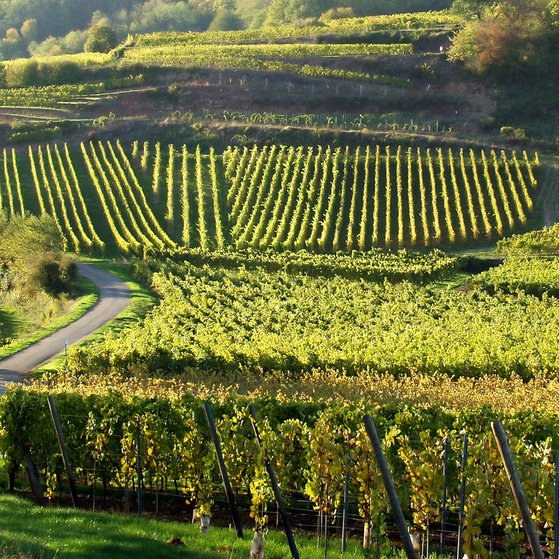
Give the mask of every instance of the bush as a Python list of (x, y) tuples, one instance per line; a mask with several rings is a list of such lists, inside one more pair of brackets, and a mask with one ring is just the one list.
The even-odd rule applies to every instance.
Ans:
[(26, 291), (34, 292), (41, 290), (51, 295), (55, 296), (71, 290), (77, 277), (77, 266), (75, 261), (69, 256), (65, 255), (61, 257), (54, 253), (46, 253), (41, 255), (33, 262), (29, 271), (29, 275), (25, 287)]
[(70, 61), (58, 61), (55, 59), (50, 62), (41, 63), (39, 67), (39, 77), (42, 85), (58, 85), (78, 82), (82, 75), (82, 71), (80, 67), (77, 63)]
[(60, 61), (53, 57), (52, 59), (41, 63), (33, 59), (21, 59), (10, 62), (5, 67), (5, 83), (7, 87), (23, 87), (53, 85), (58, 85), (70, 83), (75, 83), (80, 80), (82, 73), (80, 66), (74, 62), (70, 61)]
[(509, 137), (514, 135), (514, 128), (511, 126), (502, 126), (500, 129), (500, 135)]
[(319, 21), (323, 22), (327, 22), (332, 20), (339, 19), (351, 18), (355, 17), (355, 13), (351, 7), (339, 7), (337, 8), (332, 8), (323, 13), (319, 18)]

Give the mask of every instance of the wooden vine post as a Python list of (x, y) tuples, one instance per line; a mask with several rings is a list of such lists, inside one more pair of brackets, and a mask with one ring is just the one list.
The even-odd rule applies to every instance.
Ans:
[(71, 493), (72, 503), (75, 509), (77, 505), (78, 501), (77, 491), (73, 471), (69, 457), (60, 421), (58, 413), (53, 399), (50, 394), (47, 398), (52, 421), (55, 429), (64, 464), (67, 474)]
[(444, 481), (443, 486), (443, 494), (441, 510), (441, 519), (440, 542), (440, 555), (444, 555), (445, 539), (445, 534), (447, 511), (447, 500), (448, 478), (448, 466), (450, 447), (450, 441), (447, 435), (444, 440), (444, 449), (443, 472)]
[(216, 452), (216, 455), (227, 499), (232, 513), (233, 519), (236, 529), (237, 537), (243, 538), (242, 526), (235, 498), (228, 475), (222, 451), (220, 440), (218, 435), (212, 410), (210, 405), (207, 401), (204, 406), (206, 417)]
[(413, 546), (408, 527), (404, 517), (393, 481), (382, 447), (374, 422), (370, 414), (365, 414), (364, 419), (365, 427), (373, 448), (381, 473), (385, 487), (399, 533), (401, 539), (408, 559), (418, 559), (417, 554)]
[(137, 515), (139, 519), (142, 515), (142, 487), (143, 479), (141, 463), (141, 428), (140, 423), (138, 417), (138, 421), (136, 433), (136, 443), (137, 449), (136, 462), (137, 484)]
[(457, 552), (456, 559), (462, 559), (463, 537), (462, 535), (463, 529), (465, 506), (466, 492), (466, 477), (465, 473), (467, 465), (468, 453), (468, 437), (467, 433), (463, 433), (463, 446), (461, 471), (460, 499), (459, 510)]
[(555, 453), (555, 495), (554, 518), (554, 542), (553, 559), (559, 559), (559, 453)]
[(504, 428), (500, 421), (491, 421), (491, 427), (497, 443), (498, 449), (502, 459), (511, 487), (517, 506), (521, 515), (524, 527), (534, 559), (544, 559), (544, 557), (536, 527), (528, 507), (527, 501), (517, 474), (512, 455)]
[[(293, 559), (299, 559), (299, 554), (293, 535), (290, 523), (286, 511), (284, 502), (275, 473), (275, 471), (269, 459), (264, 455), (264, 463), (269, 477), (280, 514), (288, 542), (291, 553)], [(258, 428), (256, 411), (253, 405), (251, 404), (248, 406), (251, 417), (251, 421), (257, 443), (260, 450), (262, 452), (261, 440)]]
[(25, 466), (33, 493), (36, 498), (40, 501), (42, 501), (44, 496), (42, 486), (39, 478), (39, 474), (36, 466), (33, 461), (31, 454), (30, 449), (26, 447), (23, 452), (25, 462)]

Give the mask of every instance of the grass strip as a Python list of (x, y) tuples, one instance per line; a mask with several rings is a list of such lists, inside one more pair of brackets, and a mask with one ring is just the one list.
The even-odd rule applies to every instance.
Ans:
[(70, 312), (65, 313), (51, 321), (47, 326), (1, 347), (0, 348), (0, 360), (24, 349), (36, 342), (44, 338), (81, 317), (86, 312), (95, 305), (98, 299), (98, 289), (94, 284), (85, 278), (80, 276), (79, 281), (83, 294), (77, 299)]
[[(234, 529), (212, 526), (208, 534), (201, 534), (198, 525), (189, 522), (161, 521), (113, 513), (92, 512), (67, 508), (41, 507), (21, 497), (0, 493), (0, 515), (2, 519), (0, 557), (26, 559), (38, 558), (77, 559), (136, 559), (156, 557), (162, 559), (178, 557), (188, 559), (249, 558), (252, 535), (251, 530), (246, 530), (244, 539), (238, 539)], [(266, 558), (277, 559), (291, 556), (284, 533), (271, 529), (266, 538)], [(325, 550), (317, 547), (316, 538), (309, 534), (296, 534), (296, 541), (301, 557), (308, 559), (318, 559), (325, 557)], [(366, 557), (357, 540), (351, 540), (343, 557), (349, 559)], [(328, 544), (330, 558), (341, 557), (339, 540), (332, 538)], [(172, 545), (167, 542), (174, 538), (180, 538), (184, 545)]]

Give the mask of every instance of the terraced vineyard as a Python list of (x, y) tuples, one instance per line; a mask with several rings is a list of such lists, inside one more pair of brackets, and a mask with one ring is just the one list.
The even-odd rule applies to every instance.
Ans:
[(2, 207), (11, 215), (29, 211), (52, 216), (65, 236), (68, 248), (77, 252), (117, 248), (124, 253), (140, 254), (149, 249), (160, 251), (180, 247), (210, 250), (232, 246), (238, 249), (306, 250), (325, 253), (368, 251), (375, 247), (398, 248), (447, 247), (497, 239), (525, 227), (534, 207), (539, 161), (525, 152), (406, 148), (395, 146), (337, 147), (269, 146), (248, 148), (228, 147), (222, 154), (202, 153), (200, 146), (193, 148), (135, 142), (128, 150), (118, 141), (82, 143), (80, 152), (71, 152), (67, 145), (47, 145), (28, 149), (27, 153), (3, 152), (3, 180), (0, 187)]

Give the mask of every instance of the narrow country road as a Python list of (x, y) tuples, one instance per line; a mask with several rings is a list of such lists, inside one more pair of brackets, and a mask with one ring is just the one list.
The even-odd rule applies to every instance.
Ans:
[(128, 286), (114, 275), (88, 264), (79, 263), (78, 268), (79, 274), (87, 278), (97, 285), (100, 291), (98, 303), (80, 318), (62, 329), (11, 356), (0, 361), (0, 394), (5, 393), (8, 383), (23, 381), (27, 374), (65, 350), (66, 346), (70, 346), (83, 339), (117, 316), (127, 308), (130, 302), (130, 291)]

